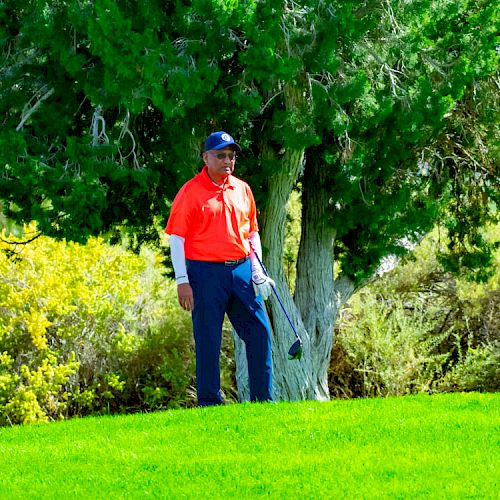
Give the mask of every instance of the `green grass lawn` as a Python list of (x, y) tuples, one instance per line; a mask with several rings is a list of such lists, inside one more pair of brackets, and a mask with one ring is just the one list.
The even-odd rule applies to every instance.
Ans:
[(64, 422), (0, 429), (0, 498), (188, 498), (250, 498), (263, 496), (281, 498), (500, 498), (500, 394), (482, 394), (472, 393), (398, 398), (268, 404), (247, 404), (201, 409), (169, 411), (137, 415), (75, 419)]

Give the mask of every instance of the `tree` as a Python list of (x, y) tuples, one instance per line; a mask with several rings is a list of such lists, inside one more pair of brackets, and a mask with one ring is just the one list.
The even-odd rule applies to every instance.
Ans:
[[(464, 122), (462, 95), (478, 90), (478, 82), (495, 72), (497, 67), (493, 38), (478, 29), (494, 11), (491, 7), (468, 4), (415, 2), (409, 5), (389, 4), (374, 7), (352, 3), (298, 9), (297, 4), (285, 3), (279, 18), (288, 29), (272, 30), (284, 39), (281, 61), (293, 68), (291, 76), (278, 83), (268, 95), (276, 107), (254, 140), (273, 167), (265, 175), (267, 198), (264, 218), (264, 244), (269, 250), (269, 267), (283, 290), (285, 284), (282, 271), (283, 233), (276, 236), (270, 228), (283, 225), (288, 196), (299, 171), (303, 167), (302, 191), (303, 213), (294, 302), (287, 300), (287, 308), (295, 312), (295, 321), (302, 323), (308, 357), (298, 368), (283, 361), (279, 371), (279, 386), (296, 397), (327, 398), (328, 392), (325, 377), (332, 340), (331, 331), (339, 310), (354, 291), (372, 278), (383, 257), (389, 254), (402, 255), (441, 217), (450, 216), (446, 209), (454, 206), (457, 188), (468, 194), (461, 200), (462, 221), (455, 225), (459, 243), (463, 234), (480, 236), (476, 228), (493, 216), (486, 203), (498, 203), (498, 173), (494, 167), (495, 150), (484, 155), (480, 189), (474, 188), (467, 179), (472, 173), (463, 153), (479, 158), (474, 150), (487, 143), (477, 127), (474, 133), (463, 128), (456, 136), (456, 144), (464, 145), (461, 155), (449, 156), (447, 161), (439, 163), (436, 149), (443, 146), (458, 121)], [(476, 274), (483, 273), (491, 259), (491, 248), (479, 238), (470, 238), (472, 244), (462, 256), (476, 256), (467, 262)], [(272, 321), (286, 331), (288, 327), (274, 303)], [(481, 123), (494, 131), (496, 119), (486, 117)], [(336, 256), (340, 269), (334, 280), (332, 254)], [(263, 138), (261, 131), (268, 127), (273, 130)], [(467, 217), (477, 217), (471, 228)], [(281, 133), (282, 141), (276, 141), (277, 130)], [(281, 161), (278, 169), (272, 161)]]
[[(401, 255), (439, 220), (447, 219), (454, 245), (449, 260), (456, 270), (468, 267), (477, 275), (487, 268), (491, 252), (477, 228), (497, 216), (498, 194), (498, 108), (482, 104), (497, 100), (498, 64), (495, 42), (498, 9), (488, 1), (302, 1), (121, 2), (87, 0), (76, 3), (3, 2), (0, 8), (1, 27), (0, 38), (5, 61), (1, 70), (0, 195), (5, 216), (19, 222), (36, 220), (42, 233), (84, 241), (92, 234), (130, 232), (134, 246), (158, 238), (158, 228), (167, 218), (169, 200), (199, 166), (199, 149), (204, 137), (215, 129), (227, 129), (237, 136), (247, 152), (238, 162), (238, 173), (252, 184), (261, 208), (260, 223), (267, 266), (304, 341), (304, 356), (300, 363), (286, 362), (286, 353), (293, 336), (274, 298), (268, 308), (273, 328), (277, 398), (329, 398), (326, 375), (333, 340), (332, 331), (340, 308), (356, 290), (373, 277), (384, 255)], [(302, 191), (302, 227), (294, 295), (289, 292), (283, 268), (283, 245), (287, 203), (294, 188)]]

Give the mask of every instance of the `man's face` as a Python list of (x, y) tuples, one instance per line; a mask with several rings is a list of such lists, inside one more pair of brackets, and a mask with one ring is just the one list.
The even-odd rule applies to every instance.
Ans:
[(233, 173), (236, 159), (236, 152), (230, 146), (219, 150), (211, 150), (203, 153), (203, 157), (208, 169), (208, 174), (213, 181), (219, 184), (223, 183), (228, 176)]

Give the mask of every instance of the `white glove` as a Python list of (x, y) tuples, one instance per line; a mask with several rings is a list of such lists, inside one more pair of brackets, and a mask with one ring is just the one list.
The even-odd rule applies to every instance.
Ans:
[(263, 300), (267, 300), (272, 293), (272, 289), (275, 285), (275, 282), (269, 277), (265, 275), (262, 271), (258, 270), (254, 270), (252, 273), (252, 280), (255, 286), (254, 287), (258, 293), (262, 296)]

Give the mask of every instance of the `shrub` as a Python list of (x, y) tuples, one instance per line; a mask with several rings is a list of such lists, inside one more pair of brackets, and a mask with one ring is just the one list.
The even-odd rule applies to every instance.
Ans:
[(34, 422), (96, 412), (108, 412), (151, 409), (191, 404), (194, 380), (192, 335), (189, 315), (177, 306), (175, 285), (162, 276), (161, 258), (147, 250), (140, 256), (106, 245), (102, 239), (91, 239), (86, 246), (40, 237), (25, 246), (0, 243), (0, 424)]
[(341, 327), (338, 332), (331, 363), (330, 378), (331, 393), (337, 397), (365, 397), (401, 395), (429, 390), (436, 373), (447, 356), (435, 354), (435, 347), (440, 339), (432, 336), (436, 321), (421, 309), (409, 315), (404, 304), (399, 300), (386, 301), (369, 291), (359, 293), (344, 316)]
[[(70, 376), (74, 374), (79, 367), (73, 355), (64, 363), (57, 364), (56, 356), (48, 352), (37, 368), (30, 368), (27, 364), (20, 365), (19, 374), (6, 371), (0, 375), (7, 383), (0, 388), (0, 408), (2, 412), (0, 422), (8, 421), (10, 423), (31, 423), (39, 421), (46, 421), (50, 418), (59, 418), (67, 411), (67, 404), (66, 399), (68, 395), (64, 387)], [(3, 368), (13, 364), (13, 360), (7, 353), (3, 353), (1, 362)]]
[[(446, 273), (438, 263), (437, 252), (443, 239), (437, 230), (417, 248), (415, 255), (352, 298), (336, 328), (336, 340), (332, 353), (330, 376), (331, 393), (338, 397), (348, 397), (401, 394), (414, 392), (465, 391), (469, 390), (500, 391), (500, 376), (498, 370), (500, 355), (500, 254), (497, 251), (497, 274), (484, 284), (472, 283)], [(489, 230), (489, 238), (497, 238), (500, 228), (496, 227)]]
[(460, 355), (457, 363), (439, 379), (434, 383), (434, 391), (452, 392), (465, 391), (498, 392), (500, 389), (500, 342), (489, 342), (474, 348), (469, 346), (463, 354), (460, 349)]

